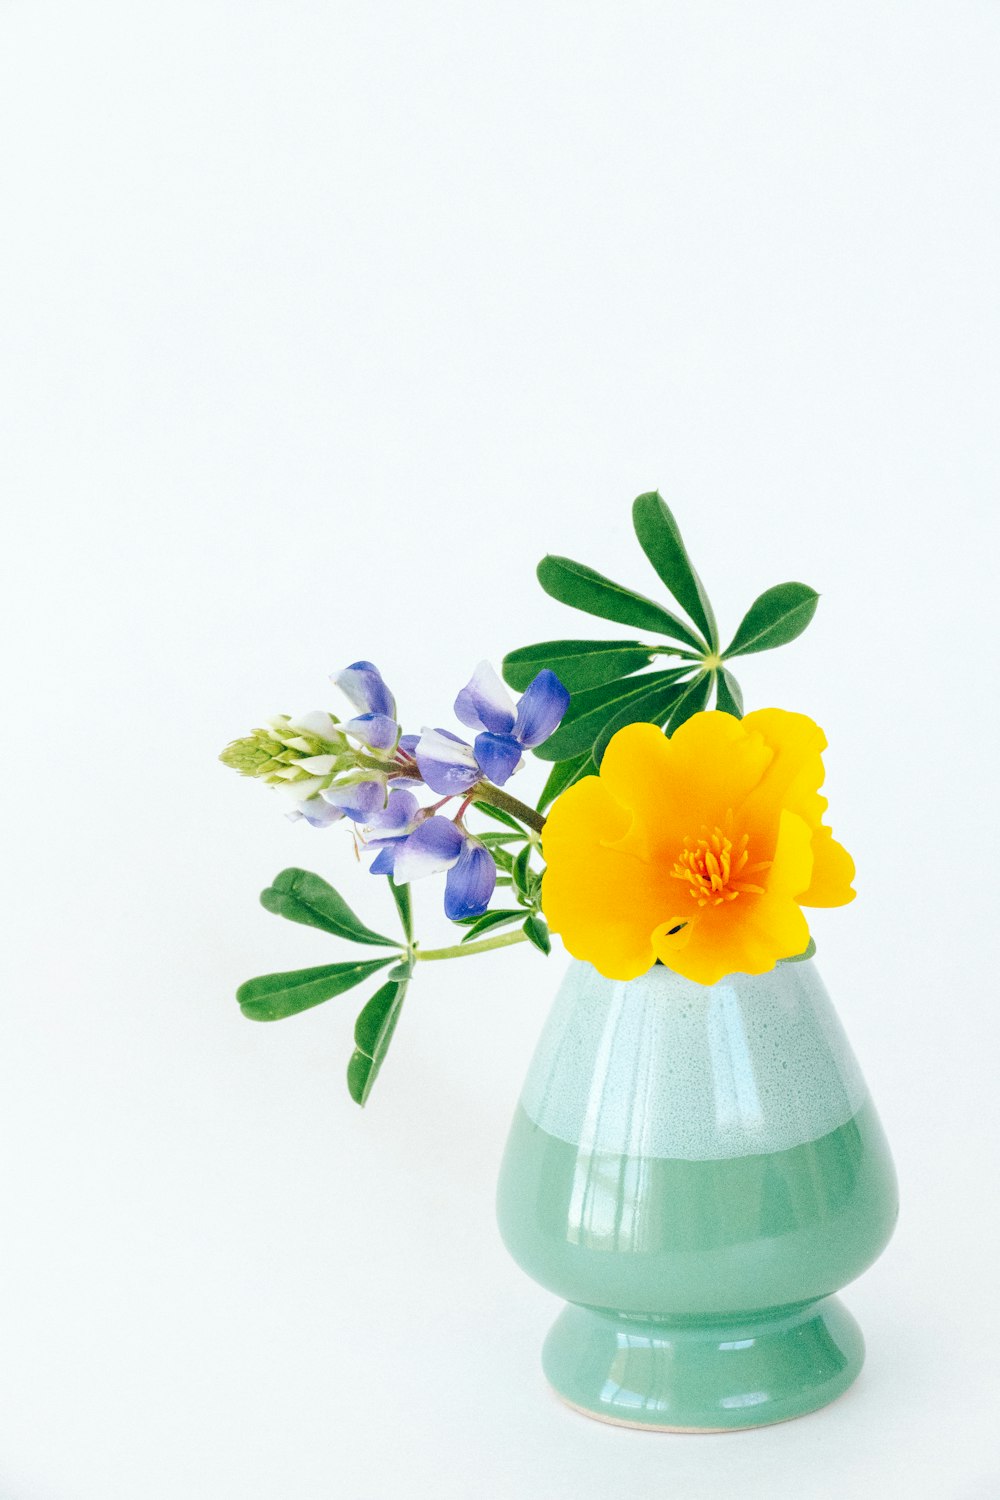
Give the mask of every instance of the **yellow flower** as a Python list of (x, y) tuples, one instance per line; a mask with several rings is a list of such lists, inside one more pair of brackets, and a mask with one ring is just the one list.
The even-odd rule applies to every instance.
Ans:
[(656, 961), (701, 984), (711, 985), (730, 972), (761, 973), (807, 949), (810, 934), (801, 906), (838, 906), (853, 900), (854, 861), (820, 821), (828, 803), (822, 796), (824, 733), (808, 716), (768, 708), (739, 719), (718, 711), (697, 713), (668, 738), (652, 724), (633, 724), (617, 732), (605, 752), (599, 775), (584, 778), (558, 797), (543, 828), (543, 850), (547, 863), (542, 888), (543, 912), (572, 955), (589, 961), (606, 977), (625, 980), (645, 973)]

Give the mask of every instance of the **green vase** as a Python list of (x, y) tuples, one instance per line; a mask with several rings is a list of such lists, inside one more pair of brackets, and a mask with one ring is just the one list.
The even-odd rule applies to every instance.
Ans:
[(886, 1140), (856, 1063), (813, 962), (784, 963), (764, 976), (733, 975), (707, 988), (660, 967), (626, 983), (604, 979), (589, 963), (572, 963), (536, 1049), (507, 1144), (498, 1189), (498, 1224), (509, 1251), (530, 1276), (568, 1302), (543, 1346), (543, 1367), (550, 1382), (567, 1403), (603, 1421), (668, 1430), (715, 1431), (769, 1424), (818, 1409), (843, 1392), (859, 1373), (865, 1351), (859, 1327), (834, 1294), (874, 1261), (891, 1235), (898, 1210), (895, 1177)]

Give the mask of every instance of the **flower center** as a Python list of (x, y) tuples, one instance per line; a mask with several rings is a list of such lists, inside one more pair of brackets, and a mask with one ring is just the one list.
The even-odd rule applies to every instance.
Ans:
[(769, 867), (770, 860), (749, 865), (749, 834), (744, 834), (736, 841), (731, 837), (731, 814), (726, 820), (728, 832), (717, 826), (710, 831), (704, 826), (700, 837), (685, 837), (684, 847), (674, 864), (671, 877), (687, 882), (690, 895), (700, 907), (716, 906), (735, 900), (740, 893), (763, 894), (763, 887), (746, 881), (742, 876)]

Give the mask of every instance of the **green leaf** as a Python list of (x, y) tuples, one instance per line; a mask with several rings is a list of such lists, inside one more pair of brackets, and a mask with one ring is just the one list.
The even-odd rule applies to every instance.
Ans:
[(355, 1048), (347, 1067), (348, 1088), (352, 1098), (361, 1106), (365, 1105), (383, 1062), (396, 1027), (409, 981), (408, 976), (396, 982), (389, 981), (373, 994), (358, 1016), (354, 1031)]
[(393, 940), (373, 931), (361, 921), (334, 888), (316, 874), (297, 868), (290, 868), (281, 872), (269, 887), (261, 893), (260, 900), (265, 909), (284, 918), (320, 929), (353, 942), (378, 946), (394, 946)]
[(393, 961), (390, 955), (380, 959), (336, 964), (260, 976), (245, 982), (237, 991), (237, 998), (244, 1015), (253, 1020), (270, 1021), (282, 1019), (318, 1005), (355, 986)]
[(499, 823), (515, 831), (523, 836), (525, 831), (522, 825), (511, 815), (499, 808), (495, 807), (484, 801), (475, 801), (473, 805), (477, 810)]
[(721, 711), (726, 712), (737, 718), (742, 718), (744, 710), (742, 692), (736, 679), (724, 666), (717, 669), (716, 680), (716, 707)]
[(674, 706), (688, 690), (688, 682), (677, 682), (671, 681), (647, 692), (624, 700), (614, 715), (609, 718), (595, 739), (592, 753), (595, 764), (599, 766), (610, 741), (620, 729), (631, 723), (645, 722), (663, 726)]
[(531, 845), (527, 845), (514, 859), (512, 867), (512, 875), (515, 887), (521, 895), (527, 895), (529, 886), (529, 862), (532, 850)]
[(597, 773), (589, 750), (576, 757), (556, 763), (552, 769), (537, 803), (537, 810), (543, 813), (561, 793), (585, 775)]
[(551, 951), (551, 942), (547, 925), (542, 917), (537, 913), (532, 913), (523, 924), (523, 930), (528, 938), (543, 954), (548, 955)]
[(801, 954), (788, 957), (778, 961), (782, 963), (793, 963), (802, 962), (811, 959), (815, 954), (817, 950), (815, 941), (811, 936), (809, 942), (806, 948)]
[(399, 916), (404, 934), (408, 943), (413, 941), (413, 927), (411, 895), (408, 884), (397, 885), (390, 874), (388, 881)]
[(507, 654), (502, 663), (503, 678), (511, 688), (522, 693), (539, 671), (546, 668), (553, 671), (571, 693), (639, 670), (650, 663), (654, 653), (641, 643), (625, 641), (554, 640), (521, 647)]
[[(627, 714), (622, 723), (629, 722), (626, 705), (633, 700), (643, 700), (666, 688), (672, 688), (686, 675), (683, 670), (673, 669), (665, 672), (643, 674), (601, 686), (572, 696), (566, 716), (556, 731), (542, 744), (536, 747), (534, 753), (539, 759), (561, 761), (579, 756), (590, 749), (606, 724), (613, 719), (619, 720), (623, 710)], [(644, 715), (639, 713), (635, 717), (640, 720)]]
[(813, 589), (801, 583), (791, 582), (774, 586), (760, 595), (749, 608), (723, 657), (728, 657), (771, 649), (790, 642), (803, 632), (815, 613), (819, 596)]
[(538, 565), (537, 576), (544, 590), (553, 598), (587, 613), (680, 640), (700, 651), (705, 645), (686, 624), (661, 606), (613, 581), (585, 565), (560, 556), (548, 555)]
[(712, 650), (718, 651), (719, 637), (713, 610), (703, 585), (689, 558), (674, 516), (657, 491), (638, 496), (633, 505), (632, 517), (635, 533), (648, 559), (677, 602), (703, 633)]
[(524, 907), (508, 909), (499, 909), (488, 911), (481, 916), (473, 920), (461, 939), (462, 944), (468, 942), (488, 931), (524, 919)]
[(672, 734), (685, 722), (696, 713), (704, 709), (711, 692), (713, 673), (705, 672), (695, 679), (685, 693), (678, 699), (667, 720), (665, 729), (668, 736)]

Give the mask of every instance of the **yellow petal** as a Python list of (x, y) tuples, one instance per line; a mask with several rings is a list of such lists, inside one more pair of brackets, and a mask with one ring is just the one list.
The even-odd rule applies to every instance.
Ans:
[(778, 709), (757, 710), (746, 716), (742, 723), (758, 732), (775, 753), (752, 800), (757, 805), (786, 807), (802, 816), (812, 828), (817, 828), (828, 803), (818, 791), (824, 780), (822, 753), (828, 743), (822, 730), (809, 716)]
[(780, 814), (778, 836), (771, 867), (760, 879), (769, 893), (794, 897), (801, 902), (801, 894), (809, 885), (812, 877), (814, 860), (812, 830), (802, 817), (785, 809)]
[(759, 732), (744, 729), (745, 722), (725, 713), (710, 711), (693, 716), (668, 739), (653, 725), (637, 724), (624, 727), (611, 740), (602, 761), (600, 777), (619, 802), (631, 809), (634, 819), (620, 846), (647, 859), (676, 857), (687, 835), (697, 835), (704, 823), (711, 827), (724, 824), (727, 812), (741, 805), (760, 781), (774, 753)]
[(632, 855), (607, 846), (605, 839), (619, 837), (630, 816), (596, 777), (583, 779), (557, 799), (543, 831), (543, 852), (548, 865), (542, 882), (542, 908), (552, 930), (560, 935), (569, 953), (590, 961), (606, 978), (629, 979), (646, 972), (655, 961), (650, 934), (677, 901), (667, 870), (646, 864)]
[(733, 972), (756, 974), (769, 971), (779, 959), (799, 955), (809, 943), (808, 925), (796, 901), (787, 895), (768, 893), (762, 896), (740, 896), (735, 902), (703, 910), (693, 922), (687, 943), (681, 949), (669, 942), (661, 928), (654, 933), (653, 943), (657, 956), (666, 966), (700, 984), (711, 985)]
[(856, 872), (853, 859), (843, 846), (833, 838), (831, 830), (822, 825), (812, 836), (813, 870), (810, 885), (798, 898), (801, 904), (813, 907), (832, 907), (848, 904), (856, 896), (851, 884)]

